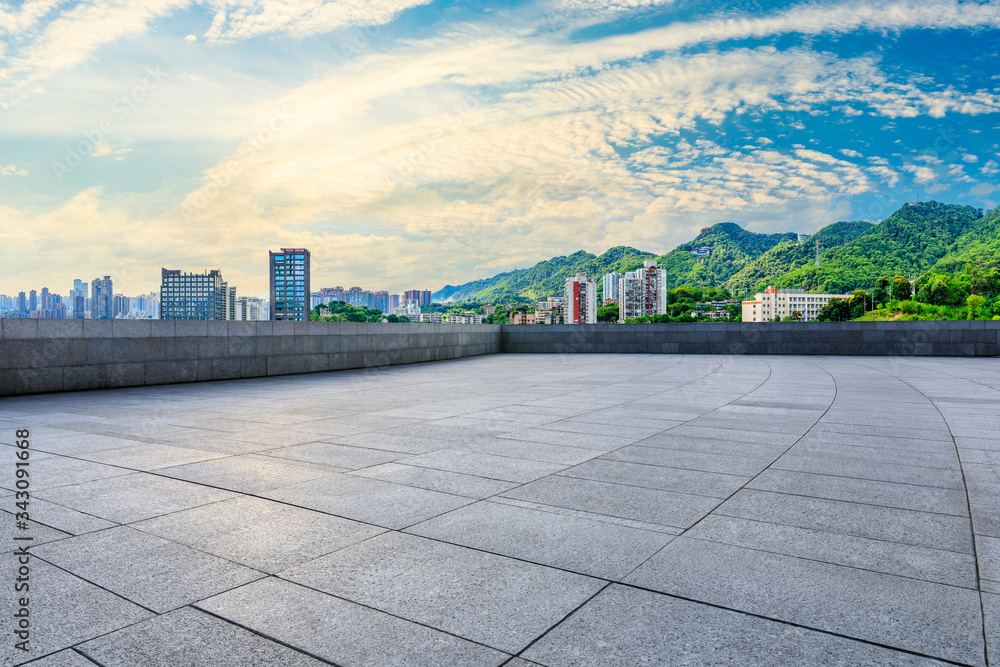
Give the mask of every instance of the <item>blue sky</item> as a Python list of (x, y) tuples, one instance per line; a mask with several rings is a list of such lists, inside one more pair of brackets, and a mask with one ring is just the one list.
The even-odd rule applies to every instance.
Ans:
[(354, 285), (393, 291), (456, 284), (577, 250), (599, 253), (618, 244), (661, 253), (691, 239), (702, 226), (729, 220), (753, 230), (810, 232), (837, 220), (882, 219), (906, 202), (925, 198), (992, 209), (1000, 200), (1000, 2), (885, 0), (807, 2), (675, 0), (554, 0), (497, 4), (409, 0), (151, 0), (134, 2), (31, 0), (0, 7), (0, 294), (44, 287), (66, 294), (74, 280), (112, 274), (117, 290), (133, 295), (157, 288), (160, 267), (189, 270), (219, 268), (242, 295), (265, 293), (267, 250), (292, 246), (313, 250), (313, 286)]

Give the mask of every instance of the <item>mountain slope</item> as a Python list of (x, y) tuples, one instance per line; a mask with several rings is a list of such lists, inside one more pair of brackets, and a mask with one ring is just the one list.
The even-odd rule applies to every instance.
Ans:
[(821, 268), (808, 264), (763, 282), (782, 287), (802, 288), (830, 293), (838, 293), (872, 286), (879, 275), (917, 275), (929, 269), (949, 252), (958, 239), (971, 230), (982, 217), (982, 211), (969, 206), (948, 205), (937, 202), (924, 202), (904, 205), (900, 210), (865, 233), (846, 244), (831, 248), (821, 253)]
[(581, 250), (568, 256), (557, 257), (539, 263), (529, 269), (520, 269), (457, 286), (447, 286), (432, 295), (436, 300), (467, 301), (495, 301), (520, 298), (538, 300), (563, 293), (566, 278), (574, 276), (580, 271), (599, 281), (607, 273), (633, 270), (647, 259), (652, 259), (656, 256), (624, 245), (609, 249), (599, 257)]
[(1000, 263), (1000, 206), (988, 213), (955, 241), (949, 249), (947, 254), (939, 260), (932, 268), (936, 271), (952, 274), (961, 272), (968, 261), (981, 262), (988, 265)]
[[(837, 293), (870, 288), (880, 275), (918, 275), (932, 268), (954, 274), (969, 260), (1000, 263), (1000, 207), (985, 216), (974, 207), (927, 202), (908, 204), (878, 225), (862, 221), (833, 223), (799, 244), (797, 234), (757, 234), (732, 223), (719, 223), (672, 251), (655, 258), (666, 271), (668, 289), (685, 284), (701, 287), (712, 286), (727, 289), (737, 296), (750, 295), (768, 285)], [(621, 245), (597, 257), (583, 251), (545, 261), (531, 267), (456, 286), (447, 286), (434, 294), (435, 299), (490, 301), (521, 299), (535, 300), (562, 294), (565, 279), (582, 271), (599, 282), (606, 273), (631, 271), (655, 255)], [(694, 257), (690, 251), (704, 246), (712, 249), (709, 257)], [(821, 249), (821, 268), (815, 268), (815, 243), (818, 239)]]
[[(698, 235), (693, 241), (659, 257), (658, 265), (666, 270), (668, 288), (684, 285), (721, 287), (745, 266), (780, 243), (797, 240), (797, 233), (761, 234), (747, 231), (735, 223), (725, 222), (715, 225)], [(700, 247), (711, 247), (711, 256), (697, 259), (690, 251)]]
[(815, 244), (819, 240), (821, 251), (848, 243), (872, 230), (875, 225), (867, 221), (836, 222), (823, 228), (802, 243), (795, 241), (783, 241), (746, 265), (724, 284), (735, 295), (752, 295), (785, 274), (795, 270), (815, 263)]

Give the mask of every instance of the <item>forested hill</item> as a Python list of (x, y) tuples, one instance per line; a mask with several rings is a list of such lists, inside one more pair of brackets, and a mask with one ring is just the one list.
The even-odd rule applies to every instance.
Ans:
[[(718, 223), (674, 250), (659, 256), (625, 246), (614, 247), (598, 257), (583, 251), (543, 261), (530, 268), (513, 271), (458, 286), (447, 286), (433, 295), (438, 300), (473, 301), (534, 300), (562, 294), (565, 279), (581, 271), (598, 280), (607, 273), (629, 271), (641, 266), (644, 260), (655, 258), (667, 272), (669, 289), (681, 285), (724, 287), (738, 297), (755, 293), (768, 284), (836, 293), (871, 287), (880, 275), (917, 275), (932, 269), (952, 272), (970, 260), (1000, 262), (1000, 207), (984, 216), (979, 209), (935, 202), (909, 203), (877, 225), (866, 221), (836, 222), (801, 241), (796, 233), (756, 234), (730, 222)], [(705, 247), (712, 249), (707, 257), (694, 256), (691, 251)], [(817, 240), (820, 247), (820, 267), (815, 266)]]

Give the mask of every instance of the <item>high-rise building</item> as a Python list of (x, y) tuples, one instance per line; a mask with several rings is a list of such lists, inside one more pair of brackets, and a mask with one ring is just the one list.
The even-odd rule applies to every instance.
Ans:
[(595, 324), (597, 319), (596, 281), (587, 278), (584, 273), (577, 273), (576, 277), (568, 278), (565, 283), (564, 310), (564, 321), (568, 324)]
[(270, 281), (270, 320), (275, 321), (309, 321), (311, 303), (310, 272), (310, 251), (303, 248), (282, 248), (280, 252), (269, 251)]
[(396, 294), (388, 295), (387, 302), (387, 309), (383, 312), (391, 313), (395, 313), (395, 310), (400, 307), (400, 295)]
[(249, 321), (255, 321), (266, 320), (264, 304), (264, 300), (258, 297), (237, 297), (235, 300), (235, 312), (234, 317), (236, 320)]
[(113, 308), (113, 283), (110, 276), (104, 276), (103, 279), (95, 279), (91, 282), (92, 302), (90, 307), (92, 319), (111, 319), (114, 317)]
[(81, 294), (79, 294), (73, 297), (72, 311), (74, 319), (84, 319), (86, 314), (86, 297)]
[(371, 293), (370, 302), (370, 307), (379, 310), (384, 313), (393, 312), (389, 310), (389, 296), (387, 291), (377, 291)]
[(624, 274), (619, 283), (619, 322), (623, 323), (629, 318), (666, 314), (666, 270), (658, 268), (656, 260), (646, 260), (642, 269)]
[(130, 311), (130, 307), (129, 298), (122, 294), (117, 294), (112, 296), (112, 316), (118, 318), (127, 315)]
[(28, 311), (26, 298), (25, 294), (22, 290), (18, 295), (17, 300), (17, 311), (20, 316), (25, 316)]
[(347, 292), (347, 297), (346, 302), (355, 307), (368, 307), (368, 297), (369, 293), (364, 290), (359, 286), (351, 286)]
[(29, 294), (28, 305), (28, 310), (29, 312), (37, 310), (38, 306), (38, 299), (37, 294), (35, 290), (31, 290)]
[(227, 281), (222, 283), (224, 303), (224, 320), (236, 320), (236, 290), (235, 286), (229, 286)]
[(426, 290), (407, 290), (404, 295), (404, 299), (411, 301), (418, 305), (426, 305), (431, 303), (431, 292)]
[(179, 270), (170, 270), (163, 268), (161, 272), (160, 305), (160, 320), (225, 320), (227, 291), (220, 270), (212, 270), (205, 274), (183, 273)]
[(619, 298), (619, 293), (620, 281), (622, 274), (612, 272), (605, 275), (602, 280), (603, 294), (603, 301), (606, 305), (609, 302), (618, 302)]

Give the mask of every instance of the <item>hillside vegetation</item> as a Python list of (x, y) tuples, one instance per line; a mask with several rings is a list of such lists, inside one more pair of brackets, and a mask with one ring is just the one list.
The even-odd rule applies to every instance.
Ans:
[[(862, 221), (847, 221), (830, 224), (801, 242), (796, 233), (758, 234), (730, 222), (719, 223), (674, 250), (660, 256), (625, 246), (614, 247), (598, 257), (583, 251), (543, 261), (530, 268), (513, 271), (457, 286), (447, 286), (434, 294), (435, 299), (467, 301), (531, 301), (562, 294), (565, 279), (581, 271), (598, 281), (599, 297), (601, 290), (600, 280), (606, 273), (630, 271), (642, 266), (644, 260), (655, 258), (667, 272), (668, 290), (684, 285), (724, 289), (739, 297), (750, 295), (769, 285), (834, 293), (845, 293), (873, 287), (880, 276), (904, 275), (916, 278), (929, 272), (959, 274), (970, 260), (990, 267), (1000, 263), (1000, 207), (985, 215), (974, 207), (928, 202), (907, 204), (879, 224)], [(711, 256), (704, 258), (693, 257), (691, 250), (701, 247), (711, 247)], [(816, 241), (820, 243), (820, 267), (815, 266)]]

